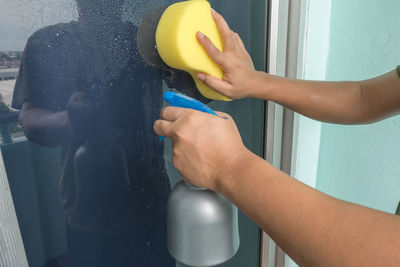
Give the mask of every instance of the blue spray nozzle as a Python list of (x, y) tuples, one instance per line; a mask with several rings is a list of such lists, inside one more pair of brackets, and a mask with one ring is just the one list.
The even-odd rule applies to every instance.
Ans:
[[(168, 91), (164, 93), (163, 97), (165, 101), (169, 103), (173, 106), (175, 107), (188, 108), (196, 110), (214, 115), (218, 116), (218, 114), (213, 111), (213, 110), (203, 103), (193, 98), (187, 96), (180, 93), (176, 93), (171, 91)], [(161, 141), (165, 139), (165, 137), (160, 137), (159, 140)]]
[(173, 102), (173, 98), (175, 94), (174, 92), (170, 91), (166, 91), (163, 96), (163, 97), (166, 102), (171, 103)]
[(192, 98), (180, 93), (176, 93), (171, 91), (168, 91), (164, 93), (164, 100), (172, 105), (172, 106), (184, 108), (188, 108), (196, 110), (214, 115), (218, 116), (218, 114), (213, 111), (213, 110), (203, 103), (193, 98)]

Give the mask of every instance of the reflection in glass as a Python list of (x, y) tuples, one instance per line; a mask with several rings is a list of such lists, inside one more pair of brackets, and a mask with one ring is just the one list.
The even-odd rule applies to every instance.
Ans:
[(162, 77), (172, 77), (146, 64), (140, 56), (136, 44), (137, 26), (130, 22), (122, 20), (125, 0), (77, 0), (79, 20), (50, 26), (41, 29), (32, 35), (27, 42), (15, 88), (12, 106), (21, 110), (20, 119), (25, 134), (30, 141), (48, 147), (61, 146), (61, 173), (60, 184), (62, 207), (65, 213), (69, 258), (71, 266), (173, 266), (174, 262), (166, 250), (165, 229), (166, 200), (171, 187), (164, 166), (163, 151), (164, 147), (152, 130), (153, 123), (158, 118), (162, 105)]
[[(152, 48), (145, 45), (150, 35), (143, 36), (139, 33), (149, 33), (140, 26), (156, 19), (146, 16), (156, 7), (174, 2), (167, 0), (34, 0), (0, 0), (0, 91), (4, 105), (0, 103), (1, 151), (29, 266), (175, 266), (166, 249), (165, 208), (171, 184), (175, 184), (180, 178), (172, 166), (170, 140), (159, 143), (152, 129), (153, 121), (158, 118), (162, 105), (162, 92), (168, 87), (177, 89), (204, 102), (194, 87), (189, 75), (149, 62), (140, 48)], [(263, 104), (254, 100), (244, 100), (230, 103), (212, 102), (212, 108), (230, 113), (238, 124), (245, 142), (258, 154), (262, 143), (261, 118), (254, 120), (255, 114), (262, 114)], [(257, 32), (263, 40), (262, 28), (255, 27), (253, 13), (261, 1), (219, 0), (210, 2), (240, 34), (248, 47), (253, 46), (252, 41)], [(241, 214), (240, 226), (242, 245), (237, 256), (225, 266), (257, 266), (258, 228)], [(17, 123), (19, 114), (22, 128)]]

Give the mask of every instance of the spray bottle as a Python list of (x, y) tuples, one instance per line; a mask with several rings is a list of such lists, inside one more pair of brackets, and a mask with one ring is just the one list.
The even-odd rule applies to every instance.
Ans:
[[(171, 255), (177, 260), (187, 265), (199, 267), (214, 266), (227, 261), (235, 255), (239, 248), (238, 212), (236, 207), (221, 195), (208, 189), (200, 188), (181, 180), (175, 187), (169, 196), (168, 205), (167, 222), (168, 248)], [(190, 108), (218, 116), (214, 111), (200, 101), (194, 99), (178, 93), (170, 92), (165, 92), (164, 99), (173, 106), (185, 108)]]

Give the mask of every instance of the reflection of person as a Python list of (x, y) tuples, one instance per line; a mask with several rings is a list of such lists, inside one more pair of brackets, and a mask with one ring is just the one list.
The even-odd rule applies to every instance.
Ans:
[[(161, 120), (156, 121), (154, 128), (158, 134), (172, 138), (174, 142), (173, 162), (185, 179), (196, 185), (216, 190), (226, 196), (257, 223), (297, 262), (302, 266), (400, 266), (400, 217), (342, 201), (328, 196), (297, 181), (247, 150), (244, 146), (233, 120), (226, 113), (227, 121), (215, 116), (191, 110), (169, 107), (162, 111)], [(198, 38), (212, 58), (223, 67), (225, 74), (224, 80), (220, 80), (201, 73), (197, 76), (210, 86), (227, 96), (234, 98), (255, 97), (276, 101), (304, 115), (324, 121), (347, 124), (368, 123), (396, 114), (400, 111), (400, 68), (384, 75), (370, 80), (358, 82), (315, 82), (290, 80), (255, 71), (252, 63), (238, 35), (231, 31), (222, 17), (218, 13), (212, 12), (223, 37), (225, 48), (223, 53), (215, 48), (205, 36), (198, 32)]]
[(25, 133), (29, 140), (45, 146), (62, 146), (62, 171), (60, 183), (62, 198), (62, 205), (67, 217), (67, 231), (69, 252), (73, 266), (175, 266), (167, 251), (165, 222), (166, 202), (170, 187), (163, 160), (163, 144), (152, 131), (152, 123), (159, 115), (162, 104), (162, 77), (167, 77), (162, 72), (147, 65), (139, 55), (136, 40), (137, 27), (121, 19), (124, 0), (109, 1), (103, 0), (77, 0), (79, 11), (79, 21), (50, 26), (40, 30), (30, 37), (27, 43), (14, 93), (13, 106), (21, 109), (20, 120)]

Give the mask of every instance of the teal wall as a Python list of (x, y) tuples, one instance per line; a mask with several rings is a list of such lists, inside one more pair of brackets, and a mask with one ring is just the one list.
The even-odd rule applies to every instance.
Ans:
[[(400, 197), (400, 116), (371, 125), (359, 126), (344, 126), (321, 123), (296, 114), (294, 140), (292, 175), (301, 181), (326, 193), (335, 197), (385, 211), (394, 213)], [(309, 80), (359, 80), (369, 78), (391, 70), (400, 64), (400, 26), (399, 22), (400, 0), (308, 0), (304, 55), (302, 68), (297, 77)], [(297, 266), (293, 261), (288, 260), (285, 266)]]
[[(309, 0), (307, 5), (304, 6), (305, 12), (304, 16), (305, 26), (304, 56), (299, 61), (299, 69), (298, 78), (309, 80), (325, 80), (326, 74), (327, 63), (329, 52), (329, 46), (330, 36), (329, 31), (331, 19), (331, 0)], [(292, 171), (291, 175), (306, 184), (312, 187), (316, 187), (316, 183), (318, 168), (321, 130), (321, 123), (303, 116), (296, 114), (295, 117), (294, 149), (292, 161)]]
[[(389, 212), (394, 213), (400, 197), (400, 116), (371, 125), (363, 126), (343, 126), (328, 124), (322, 124), (317, 179), (317, 188), (329, 194), (339, 198)], [(400, 4), (398, 0), (336, 0), (332, 2), (330, 30), (329, 52), (326, 73), (326, 80), (355, 80), (364, 79), (378, 75), (394, 69), (400, 62), (400, 26), (399, 22)]]

